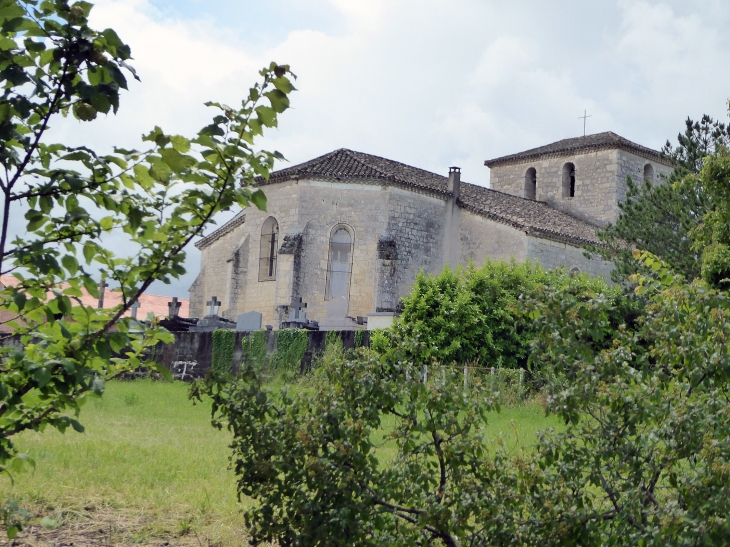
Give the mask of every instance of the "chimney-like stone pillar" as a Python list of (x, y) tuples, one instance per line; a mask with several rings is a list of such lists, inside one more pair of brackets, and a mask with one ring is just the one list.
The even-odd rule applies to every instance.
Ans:
[(447, 185), (448, 190), (453, 196), (454, 199), (458, 199), (460, 192), (460, 168), (453, 166), (449, 168), (448, 187)]
[(459, 261), (460, 241), (460, 212), (457, 203), (460, 193), (460, 177), (461, 173), (459, 167), (451, 166), (449, 172), (447, 190), (451, 194), (445, 204), (444, 221), (444, 235), (442, 253), (442, 265), (449, 264), (451, 268), (455, 268)]

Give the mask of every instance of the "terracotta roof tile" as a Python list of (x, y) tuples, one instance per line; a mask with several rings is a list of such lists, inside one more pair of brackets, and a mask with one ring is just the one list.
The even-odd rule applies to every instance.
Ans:
[(557, 210), (546, 203), (514, 196), (484, 187), (462, 182), (458, 204), (475, 213), (495, 221), (507, 224), (536, 236), (581, 245), (586, 243), (601, 244), (596, 236), (596, 227), (570, 215)]
[(446, 185), (446, 178), (440, 175), (388, 159), (342, 148), (304, 163), (273, 172), (268, 182), (260, 179), (262, 185), (271, 184), (291, 179), (320, 177), (337, 180), (378, 180), (421, 188), (444, 194), (448, 193)]
[(657, 151), (632, 142), (612, 132), (604, 132), (596, 134), (573, 138), (565, 139), (533, 149), (485, 161), (486, 166), (490, 167), (506, 164), (523, 162), (547, 156), (560, 156), (606, 149), (621, 149), (655, 161), (670, 165), (669, 161)]
[[(137, 313), (138, 319), (145, 319), (150, 312), (156, 317), (167, 317), (169, 312), (167, 303), (171, 301), (170, 297), (146, 294), (142, 294), (139, 298), (140, 307)], [(104, 309), (110, 309), (120, 305), (122, 301), (120, 293), (114, 290), (106, 289), (104, 297)], [(0, 278), (0, 290), (6, 286), (15, 286), (18, 282), (15, 277), (8, 275), (2, 275)], [(81, 300), (84, 305), (96, 307), (98, 304), (98, 299), (84, 291)], [(178, 302), (182, 303), (178, 314), (182, 317), (188, 317), (189, 313), (189, 299), (178, 298)], [(3, 313), (9, 313), (0, 311), (0, 322), (3, 322)], [(131, 311), (127, 311), (124, 316), (131, 317)], [(0, 332), (2, 328), (0, 325)]]

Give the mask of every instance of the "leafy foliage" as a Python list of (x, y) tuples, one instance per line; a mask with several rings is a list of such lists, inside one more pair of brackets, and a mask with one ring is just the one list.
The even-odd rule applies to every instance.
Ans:
[(309, 338), (305, 329), (281, 329), (276, 332), (276, 350), (272, 357), (272, 362), (274, 369), (282, 371), (297, 371), (307, 349)]
[(702, 223), (694, 232), (696, 238), (695, 249), (702, 252), (702, 277), (713, 286), (730, 290), (730, 153), (727, 149), (722, 149), (707, 158), (700, 174), (701, 183), (716, 204), (715, 208), (704, 216)]
[(248, 366), (253, 367), (258, 370), (262, 369), (266, 364), (267, 358), (266, 335), (266, 331), (258, 330), (249, 334), (247, 342), (244, 342), (245, 349), (244, 354), (244, 362)]
[(723, 123), (713, 119), (707, 115), (703, 115), (700, 121), (694, 121), (688, 117), (685, 123), (685, 132), (677, 135), (678, 144), (674, 147), (669, 140), (662, 149), (662, 154), (672, 162), (675, 169), (669, 182), (674, 182), (682, 179), (688, 174), (700, 172), (704, 163), (704, 159), (722, 148), (727, 148), (730, 144), (730, 127)]
[[(403, 312), (391, 328), (382, 333), (373, 335), (371, 347), (381, 354), (395, 349), (404, 352), (404, 357), (415, 362), (447, 364), (475, 364), (506, 368), (524, 367), (528, 365), (531, 341), (535, 334), (534, 321), (521, 311), (521, 301), (535, 296), (546, 288), (563, 286), (571, 277), (561, 270), (547, 271), (536, 264), (492, 261), (487, 260), (483, 266), (454, 270), (446, 268), (437, 276), (419, 275), (410, 295), (403, 300)], [(619, 299), (619, 289), (611, 289), (600, 279), (578, 274), (571, 286), (579, 287), (588, 294), (599, 292), (613, 299)], [(623, 304), (619, 313), (631, 313)]]
[(235, 348), (236, 336), (236, 331), (229, 329), (216, 329), (212, 334), (212, 369), (219, 372), (231, 372), (233, 368), (233, 356)]
[(631, 178), (627, 178), (627, 200), (619, 205), (621, 212), (615, 224), (611, 224), (597, 233), (604, 246), (589, 246), (589, 251), (613, 262), (615, 267), (612, 273), (612, 280), (625, 283), (632, 274), (643, 270), (633, 257), (632, 247), (648, 251), (662, 259), (676, 271), (690, 280), (700, 276), (701, 271), (700, 262), (701, 252), (695, 249), (692, 234), (703, 218), (712, 208), (712, 201), (697, 177), (693, 175), (689, 175), (675, 182), (656, 185), (647, 180), (637, 185)]
[[(278, 115), (288, 107), (288, 96), (293, 90), (288, 67), (272, 64), (260, 72), (261, 82), (253, 86), (239, 108), (208, 102), (219, 114), (192, 139), (166, 134), (157, 127), (142, 138), (148, 147), (142, 151), (118, 149), (104, 156), (87, 147), (45, 142), (52, 119), (71, 114), (81, 121), (91, 121), (98, 114), (118, 111), (120, 89), (127, 89), (126, 75), (136, 76), (129, 64), (130, 50), (111, 28), (98, 32), (87, 25), (91, 5), (87, 2), (0, 0), (0, 71), (4, 85), (0, 103), (0, 145), (2, 217), (0, 232), (0, 273), (14, 275), (14, 281), (0, 291), (0, 310), (19, 338), (22, 348), (0, 346), (0, 472), (15, 469), (13, 437), (24, 430), (83, 428), (76, 418), (88, 393), (102, 394), (105, 381), (145, 364), (148, 349), (173, 338), (153, 320), (139, 333), (130, 331), (124, 315), (154, 280), (169, 281), (183, 274), (184, 248), (203, 230), (216, 212), (234, 207), (266, 206), (264, 194), (255, 188), (256, 177), (267, 177), (279, 153), (253, 150), (252, 144), (265, 128), (276, 127)], [(122, 304), (113, 310), (96, 309), (80, 302), (84, 291), (98, 298), (98, 270), (102, 268), (121, 295)], [(121, 258), (102, 244), (101, 237), (113, 233), (137, 250), (131, 257)], [(24, 233), (11, 241), (9, 225), (25, 212)]]
[[(616, 301), (602, 292), (587, 293), (576, 276), (524, 303), (538, 327), (533, 346), (547, 370), (564, 379), (549, 387), (548, 410), (564, 419), (563, 430), (543, 432), (534, 451), (514, 453), (486, 440), (489, 412), (499, 410), (488, 382), (475, 378), (465, 390), (461, 370), (452, 366), (424, 381), (422, 362), (404, 359), (405, 351), (393, 351), (376, 360), (362, 358), (325, 364), (321, 383), (307, 392), (271, 394), (250, 369), (236, 383), (213, 377), (194, 386), (193, 394), (212, 396), (214, 425), (233, 431), (232, 464), (238, 478), (238, 493), (258, 501), (246, 514), (254, 545), (272, 541), (282, 545), (490, 545), (601, 546), (606, 545), (685, 546), (722, 544), (727, 535), (730, 440), (730, 345), (730, 296), (696, 283), (687, 285), (655, 256), (639, 252), (635, 258), (657, 275), (633, 277), (638, 290), (648, 299), (648, 311), (631, 326), (617, 323)], [(395, 458), (381, 462), (374, 451), (380, 436), (397, 449)]]
[[(195, 396), (212, 395), (215, 425), (229, 428), (234, 434), (232, 465), (239, 479), (239, 495), (253, 497), (260, 502), (245, 514), (254, 545), (273, 540), (282, 545), (402, 545), (437, 540), (452, 546), (461, 534), (479, 534), (499, 528), (503, 517), (495, 513), (484, 520), (484, 507), (502, 507), (502, 502), (482, 494), (480, 485), (495, 471), (494, 464), (485, 463), (485, 446), (480, 430), (491, 404), (485, 397), (485, 392), (477, 387), (464, 392), (460, 373), (445, 375), (444, 380), (424, 386), (408, 366), (386, 366), (376, 361), (364, 360), (323, 366), (323, 379), (316, 389), (292, 396), (286, 390), (276, 397), (263, 388), (251, 370), (235, 383), (218, 384), (213, 378), (194, 386)], [(389, 439), (398, 446), (398, 457), (385, 466), (374, 455), (373, 434), (387, 418), (398, 421)]]

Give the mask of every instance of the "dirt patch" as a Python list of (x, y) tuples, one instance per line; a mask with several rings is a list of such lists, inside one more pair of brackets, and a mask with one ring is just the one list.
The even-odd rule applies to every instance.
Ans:
[(37, 524), (29, 525), (12, 540), (8, 540), (3, 531), (0, 537), (0, 546), (5, 547), (133, 547), (160, 547), (164, 546), (187, 547), (227, 547), (248, 545), (245, 534), (229, 530), (216, 530), (216, 522), (193, 521), (184, 517), (158, 514), (152, 511), (138, 512), (125, 511), (106, 507), (88, 507), (78, 510), (67, 509), (55, 512), (52, 516), (59, 524), (55, 529), (45, 529)]

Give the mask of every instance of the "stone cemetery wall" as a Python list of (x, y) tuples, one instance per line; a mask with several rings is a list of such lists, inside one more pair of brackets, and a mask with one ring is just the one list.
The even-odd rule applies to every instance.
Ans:
[[(168, 368), (178, 380), (188, 381), (203, 377), (214, 365), (228, 367), (229, 363), (216, 363), (214, 359), (216, 352), (214, 337), (226, 337), (226, 344), (231, 344), (230, 371), (237, 374), (242, 365), (249, 362), (259, 368), (274, 371), (277, 366), (285, 365), (291, 370), (303, 372), (309, 370), (316, 355), (324, 352), (328, 338), (338, 337), (346, 350), (361, 346), (369, 347), (369, 332), (364, 330), (332, 331), (314, 331), (299, 329), (287, 329), (276, 331), (243, 332), (221, 329), (213, 332), (174, 332), (175, 342), (171, 344), (160, 344), (155, 348), (154, 359)], [(280, 345), (286, 343), (289, 347), (291, 341), (303, 350), (303, 355), (300, 359), (296, 348), (277, 347), (277, 339)], [(294, 363), (284, 361), (292, 355), (299, 359)]]

